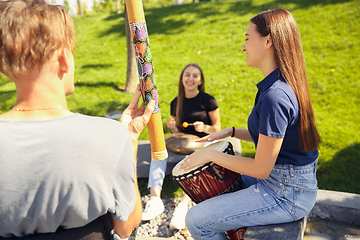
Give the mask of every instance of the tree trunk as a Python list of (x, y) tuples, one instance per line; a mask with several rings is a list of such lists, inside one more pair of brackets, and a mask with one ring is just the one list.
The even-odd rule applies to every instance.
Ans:
[(116, 4), (117, 14), (120, 14), (121, 12), (121, 5), (120, 0), (116, 0)]
[(85, 14), (83, 12), (81, 0), (78, 0), (79, 14), (81, 15)]
[(139, 83), (139, 79), (137, 66), (137, 62), (135, 56), (135, 52), (133, 44), (131, 30), (130, 31), (128, 16), (127, 17), (126, 3), (125, 6), (124, 14), (125, 24), (125, 28), (127, 43), (127, 74), (125, 91), (128, 93), (132, 94), (135, 92), (137, 84)]

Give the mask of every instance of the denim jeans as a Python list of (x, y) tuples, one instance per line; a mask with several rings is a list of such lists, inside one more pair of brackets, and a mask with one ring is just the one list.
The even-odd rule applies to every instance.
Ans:
[(304, 166), (282, 165), (275, 165), (269, 177), (265, 180), (257, 179), (242, 175), (243, 189), (236, 192), (220, 195), (204, 201), (191, 208), (187, 214), (186, 219), (186, 225), (192, 236), (195, 240), (200, 239), (227, 239), (224, 232), (229, 230), (252, 226), (273, 224), (290, 222), (298, 220), (305, 216), (313, 207), (315, 203), (317, 191), (317, 182), (316, 178), (317, 160), (312, 163)]
[(150, 189), (152, 187), (157, 187), (161, 189), (162, 189), (163, 181), (164, 181), (167, 164), (167, 159), (160, 161), (155, 161), (151, 159), (149, 173), (148, 185), (148, 189)]

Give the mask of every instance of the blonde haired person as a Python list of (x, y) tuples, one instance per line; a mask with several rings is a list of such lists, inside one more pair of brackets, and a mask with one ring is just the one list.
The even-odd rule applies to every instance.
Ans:
[(14, 107), (0, 116), (0, 239), (10, 239), (14, 237), (30, 237), (36, 239), (113, 239), (113, 229), (122, 238), (127, 238), (141, 220), (141, 202), (136, 179), (136, 157), (138, 136), (148, 121), (155, 104), (152, 100), (145, 110), (142, 104), (138, 109), (138, 100), (141, 95), (139, 86), (132, 101), (122, 115), (120, 122), (104, 118), (75, 114), (68, 110), (66, 96), (74, 92), (74, 64), (73, 53), (75, 41), (72, 19), (65, 10), (58, 6), (51, 5), (42, 0), (13, 0), (0, 2), (0, 71), (15, 82), (17, 97)]
[(316, 171), (317, 167), (318, 149), (321, 140), (316, 128), (313, 110), (308, 89), (304, 62), (299, 33), (293, 17), (290, 12), (284, 9), (275, 9), (260, 13), (251, 19), (245, 35), (246, 41), (242, 49), (247, 55), (247, 66), (258, 68), (265, 78), (257, 84), (258, 90), (252, 112), (248, 117), (248, 129), (227, 128), (205, 137), (200, 141), (206, 141), (220, 139), (231, 136), (247, 141), (254, 142), (256, 149), (254, 158), (227, 155), (216, 151), (210, 150), (199, 153), (195, 152), (180, 168), (185, 170), (211, 161), (226, 168), (242, 174), (242, 181), (243, 189), (206, 200), (191, 208), (186, 217), (186, 225), (194, 239), (226, 239), (225, 231), (245, 227), (289, 222), (298, 220), (305, 216), (312, 208), (315, 202), (317, 191)]

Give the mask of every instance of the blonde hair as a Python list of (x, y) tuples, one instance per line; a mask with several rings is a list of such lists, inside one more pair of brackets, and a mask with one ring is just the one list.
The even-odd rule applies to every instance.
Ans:
[(23, 76), (29, 73), (34, 69), (41, 70), (43, 66), (50, 58), (55, 51), (61, 49), (68, 49), (73, 51), (76, 44), (73, 23), (71, 18), (67, 12), (60, 6), (51, 5), (42, 0), (12, 0), (10, 1), (4, 1), (0, 2), (0, 69), (3, 73), (11, 78)]
[(306, 73), (305, 68), (305, 63), (303, 55), (300, 35), (294, 19), (290, 12), (284, 9), (275, 9), (260, 13), (251, 19), (250, 21), (255, 24), (258, 32), (264, 37), (270, 34), (273, 44), (276, 62), (282, 75), (286, 81), (293, 89), (297, 97), (299, 104), (300, 113), (299, 134), (301, 147), (304, 151), (309, 152), (316, 150), (321, 142), (315, 123), (313, 107), (311, 102)]

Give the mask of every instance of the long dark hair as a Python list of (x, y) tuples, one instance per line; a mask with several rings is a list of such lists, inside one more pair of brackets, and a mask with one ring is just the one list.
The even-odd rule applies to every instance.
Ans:
[(191, 66), (196, 68), (199, 69), (202, 82), (198, 87), (198, 90), (201, 92), (205, 92), (205, 80), (203, 72), (201, 68), (198, 64), (194, 63), (190, 63), (184, 67), (180, 75), (179, 81), (178, 94), (177, 99), (176, 118), (176, 125), (179, 129), (183, 130), (182, 123), (182, 118), (181, 120), (183, 105), (185, 94), (184, 86), (182, 82), (183, 75), (187, 67)]
[(303, 150), (309, 152), (316, 150), (321, 142), (321, 138), (316, 128), (313, 107), (311, 102), (306, 73), (305, 68), (305, 63), (303, 55), (300, 35), (294, 19), (290, 12), (284, 9), (275, 9), (260, 13), (251, 19), (250, 21), (255, 24), (258, 32), (264, 37), (270, 34), (273, 44), (275, 55), (275, 59), (282, 75), (286, 81), (292, 88), (296, 95), (299, 103), (300, 114), (299, 133), (300, 143)]

